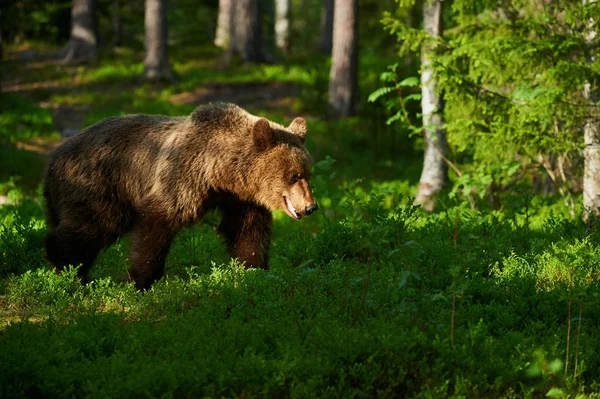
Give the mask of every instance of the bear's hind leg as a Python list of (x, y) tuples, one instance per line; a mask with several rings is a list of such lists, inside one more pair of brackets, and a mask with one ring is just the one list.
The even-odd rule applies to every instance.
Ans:
[(166, 221), (148, 220), (142, 220), (133, 228), (132, 247), (132, 255), (130, 273), (130, 277), (135, 283), (136, 288), (140, 290), (147, 289), (156, 281), (161, 278), (164, 272), (166, 258), (174, 235), (171, 227)]
[(219, 230), (224, 237), (231, 256), (245, 263), (246, 268), (260, 267), (264, 269), (268, 269), (269, 254), (272, 226), (272, 216), (270, 212), (263, 207), (252, 204), (236, 201), (232, 201), (223, 204), (219, 207), (222, 213), (222, 219)]
[[(92, 265), (100, 251), (108, 244), (106, 239), (100, 234), (70, 230), (64, 226), (59, 225), (57, 228), (53, 229), (46, 235), (45, 239), (46, 257), (55, 267), (59, 274), (63, 269), (69, 265), (76, 266), (81, 264), (77, 274), (84, 284), (87, 282), (87, 275)], [(112, 237), (110, 240), (115, 241)]]

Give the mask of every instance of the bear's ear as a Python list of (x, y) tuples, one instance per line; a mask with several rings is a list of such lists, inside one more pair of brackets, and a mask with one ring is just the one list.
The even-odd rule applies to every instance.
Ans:
[(296, 117), (292, 122), (288, 128), (288, 129), (296, 135), (304, 142), (307, 131), (307, 126), (306, 122), (303, 118), (299, 117)]
[(263, 118), (259, 118), (254, 124), (252, 131), (253, 139), (255, 146), (258, 150), (263, 151), (268, 149), (275, 145), (275, 140), (274, 133), (272, 130), (267, 119)]

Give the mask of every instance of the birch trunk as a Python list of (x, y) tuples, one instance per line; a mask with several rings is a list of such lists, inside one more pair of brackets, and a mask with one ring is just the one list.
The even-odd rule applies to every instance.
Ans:
[(233, 0), (219, 0), (217, 27), (215, 37), (214, 44), (218, 47), (224, 48), (228, 48), (231, 37), (231, 32), (233, 21)]
[(167, 39), (168, 35), (167, 28), (167, 14), (165, 0), (146, 0), (145, 7), (145, 47), (144, 70), (144, 78), (151, 80), (173, 80), (173, 75), (168, 60)]
[(71, 29), (70, 38), (66, 46), (62, 49), (61, 54), (63, 63), (86, 62), (93, 60), (97, 57), (97, 53), (98, 39), (96, 21), (96, 0), (73, 0), (73, 5), (71, 11)]
[(289, 50), (290, 24), (290, 18), (291, 0), (275, 0), (275, 28), (276, 46), (285, 53)]
[[(591, 215), (600, 216), (600, 129), (598, 125), (598, 111), (596, 105), (599, 99), (597, 88), (593, 86), (590, 82), (586, 82), (584, 88), (584, 97), (589, 104), (591, 112), (584, 126), (584, 167), (583, 190), (584, 219), (587, 220)], [(594, 28), (594, 21), (590, 20), (587, 25), (586, 40), (590, 45), (596, 37), (596, 32)], [(584, 0), (584, 4), (593, 2), (596, 0)], [(591, 56), (588, 62), (593, 63), (595, 57)]]
[[(433, 210), (435, 203), (435, 196), (444, 186), (447, 180), (447, 166), (444, 159), (447, 153), (447, 146), (446, 133), (443, 127), (443, 100), (436, 88), (436, 81), (431, 66), (430, 56), (433, 51), (433, 47), (424, 43), (421, 53), (421, 62), (422, 108), (425, 145), (424, 162), (415, 203), (420, 204), (424, 209), (429, 211)], [(427, 33), (434, 38), (442, 35), (442, 5), (441, 0), (428, 0), (424, 5), (424, 26)]]
[(335, 117), (347, 117), (356, 113), (356, 103), (358, 91), (357, 78), (358, 62), (357, 39), (357, 0), (335, 0), (334, 9), (333, 39), (332, 54), (332, 63), (330, 72), (329, 93), (328, 99), (330, 114)]

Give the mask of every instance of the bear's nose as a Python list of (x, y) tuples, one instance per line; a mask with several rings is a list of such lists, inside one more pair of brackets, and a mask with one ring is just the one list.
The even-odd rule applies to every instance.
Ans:
[(305, 211), (306, 215), (310, 215), (311, 214), (318, 209), (318, 205), (315, 203), (313, 203), (305, 208)]

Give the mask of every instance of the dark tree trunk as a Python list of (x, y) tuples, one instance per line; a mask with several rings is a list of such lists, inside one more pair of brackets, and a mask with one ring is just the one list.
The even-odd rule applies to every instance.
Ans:
[(145, 48), (144, 71), (144, 78), (151, 80), (173, 80), (173, 75), (168, 61), (167, 40), (168, 35), (167, 28), (167, 23), (166, 0), (146, 0), (145, 7)]
[(97, 56), (98, 38), (96, 22), (96, 0), (73, 0), (73, 4), (71, 12), (71, 31), (70, 38), (67, 44), (60, 53), (64, 63), (83, 62), (94, 60)]
[(334, 17), (334, 0), (324, 0), (322, 9), (321, 14), (321, 26), (320, 45), (319, 47), (320, 51), (326, 54), (330, 54), (332, 50), (333, 21)]
[(214, 43), (217, 47), (228, 48), (230, 42), (231, 36), (231, 31), (233, 24), (233, 18), (234, 14), (233, 9), (233, 0), (219, 0), (219, 4), (217, 26)]
[(121, 15), (121, 7), (120, 0), (113, 0), (112, 5), (112, 17), (113, 39), (113, 43), (112, 41), (113, 46), (118, 46), (122, 44), (122, 40), (123, 30)]
[[(0, 61), (4, 60), (3, 59), (3, 48), (2, 33), (3, 19), (2, 10), (0, 7)], [(0, 67), (0, 75), (2, 71), (2, 70)], [(1, 82), (1, 78), (0, 80)]]
[[(0, 7), (0, 63), (2, 62), (3, 60), (3, 48), (2, 31), (2, 27), (4, 23), (3, 19), (2, 10)], [(2, 83), (1, 85), (3, 74), (3, 69), (1, 65), (1, 63), (0, 66), (0, 93), (2, 89)]]
[(275, 32), (276, 38), (275, 42), (277, 47), (284, 52), (288, 52), (290, 44), (289, 40), (290, 34), (290, 20), (291, 0), (276, 0), (275, 19)]
[[(425, 43), (422, 48), (421, 57), (421, 64), (422, 108), (425, 145), (424, 164), (415, 203), (422, 205), (423, 209), (431, 211), (435, 204), (435, 196), (444, 186), (447, 180), (447, 166), (444, 159), (447, 153), (447, 146), (446, 133), (443, 127), (443, 100), (436, 87), (437, 83), (431, 67), (430, 54), (434, 51), (431, 45)], [(423, 17), (425, 31), (432, 37), (439, 37), (442, 33), (442, 5), (441, 0), (430, 0), (424, 3)]]
[(246, 62), (261, 62), (265, 60), (265, 55), (263, 48), (259, 0), (234, 0), (234, 23), (232, 31), (232, 35), (233, 39), (230, 44), (232, 50)]
[(331, 115), (335, 117), (347, 117), (356, 113), (356, 104), (358, 91), (357, 78), (358, 62), (357, 39), (357, 0), (335, 0), (334, 11), (333, 41), (332, 50), (332, 62), (330, 74), (329, 93), (329, 110)]

